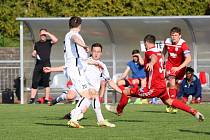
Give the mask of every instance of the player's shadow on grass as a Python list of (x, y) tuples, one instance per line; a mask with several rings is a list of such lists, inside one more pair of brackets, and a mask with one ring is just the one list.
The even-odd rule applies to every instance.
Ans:
[(201, 134), (210, 135), (210, 132), (204, 132), (192, 130), (180, 129), (179, 130), (179, 131), (184, 132), (193, 133), (197, 134)]
[[(63, 128), (63, 126), (67, 127), (67, 125), (65, 124), (59, 124), (45, 123), (34, 123), (37, 125), (50, 126), (62, 126)], [(83, 125), (81, 126), (88, 127), (93, 127), (91, 128), (99, 127), (96, 125)]]
[(148, 113), (146, 112), (151, 113), (166, 113), (166, 111), (159, 111), (147, 110), (140, 110), (137, 112), (144, 112)]
[(120, 119), (118, 120), (114, 120), (111, 122), (144, 122), (146, 121), (140, 120), (128, 120), (124, 119)]
[[(53, 117), (45, 116), (43, 117), (38, 117), (45, 120), (66, 120), (62, 117)], [(84, 120), (88, 119), (86, 118), (82, 118), (81, 121)]]
[(56, 124), (44, 123), (34, 123), (38, 125), (51, 126), (66, 126), (68, 125), (62, 124)]
[(41, 119), (48, 120), (64, 120), (64, 118), (60, 117), (53, 117), (46, 116), (42, 117), (38, 117)]

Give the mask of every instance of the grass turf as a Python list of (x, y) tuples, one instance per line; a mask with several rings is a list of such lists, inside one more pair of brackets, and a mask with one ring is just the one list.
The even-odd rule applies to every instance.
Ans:
[(106, 111), (103, 106), (102, 108), (104, 117), (110, 121), (116, 124), (117, 128), (101, 128), (96, 125), (95, 115), (91, 108), (86, 114), (85, 117), (80, 123), (86, 128), (82, 129), (68, 128), (66, 125), (67, 121), (62, 119), (65, 114), (75, 106), (73, 105), (58, 105), (50, 107), (46, 105), (5, 105), (1, 104), (0, 107), (0, 140), (32, 140), (36, 139), (41, 140), (63, 140), (67, 139), (84, 140), (109, 140), (131, 140), (136, 139), (147, 140), (154, 139), (161, 140), (176, 139), (191, 140), (195, 139), (208, 140), (210, 139), (210, 125), (208, 118), (210, 118), (209, 110), (210, 106), (209, 104), (195, 105), (193, 106), (198, 109), (205, 115), (206, 119), (204, 122), (198, 122), (195, 118), (188, 114), (179, 110), (177, 114), (171, 114), (165, 113), (165, 105), (128, 105), (125, 110), (122, 116), (118, 117), (111, 113)]

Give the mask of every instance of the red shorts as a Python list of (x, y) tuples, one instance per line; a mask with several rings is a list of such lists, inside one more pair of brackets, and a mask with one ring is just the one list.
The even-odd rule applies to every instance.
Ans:
[(183, 68), (176, 72), (173, 72), (171, 71), (172, 67), (175, 67), (170, 64), (168, 62), (166, 65), (166, 77), (171, 76), (175, 76), (177, 80), (183, 80), (183, 79), (185, 75), (186, 67)]
[(133, 81), (136, 80), (140, 81), (139, 82), (138, 84), (140, 85), (141, 79), (132, 78), (128, 78), (126, 79), (125, 80), (125, 86), (128, 86), (133, 85)]
[(162, 99), (160, 100), (164, 101), (170, 98), (167, 90), (166, 87), (164, 88), (159, 88), (158, 90), (158, 88), (147, 90), (146, 90), (143, 92), (142, 93), (139, 89), (138, 92), (135, 92), (131, 94), (132, 97), (136, 97), (145, 99), (146, 98), (152, 98), (156, 97)]

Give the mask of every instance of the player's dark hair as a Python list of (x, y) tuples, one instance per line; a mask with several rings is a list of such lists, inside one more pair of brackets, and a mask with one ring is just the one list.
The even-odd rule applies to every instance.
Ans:
[(47, 29), (46, 28), (42, 28), (38, 31), (40, 32), (43, 31), (43, 30), (47, 32)]
[(187, 67), (186, 69), (186, 73), (194, 73), (194, 69), (190, 67)]
[(74, 16), (70, 18), (69, 22), (69, 26), (70, 30), (72, 28), (78, 27), (82, 22), (82, 19), (79, 17)]
[(132, 55), (137, 54), (139, 54), (141, 52), (137, 49), (136, 49), (132, 51)]
[(181, 28), (177, 27), (173, 27), (170, 31), (170, 35), (172, 33), (177, 33), (181, 34)]
[(102, 53), (102, 45), (99, 43), (94, 43), (93, 45), (92, 43), (91, 50), (92, 51), (94, 47), (100, 47)]
[(145, 44), (147, 42), (154, 44), (155, 44), (156, 39), (154, 35), (150, 34), (149, 34), (145, 36), (144, 40)]

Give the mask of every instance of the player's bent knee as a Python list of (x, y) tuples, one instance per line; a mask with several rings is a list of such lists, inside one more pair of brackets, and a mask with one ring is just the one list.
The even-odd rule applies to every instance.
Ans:
[(90, 89), (82, 91), (81, 93), (80, 91), (80, 95), (83, 97), (90, 99), (96, 98), (98, 95), (98, 93), (95, 89), (91, 88)]
[(175, 87), (176, 85), (175, 77), (171, 76), (169, 78), (169, 87)]
[(166, 104), (171, 106), (173, 102), (174, 99), (168, 98), (170, 99), (165, 100), (165, 102)]
[(67, 98), (69, 100), (74, 100), (72, 99), (76, 98), (76, 93), (73, 91), (68, 91)]
[(117, 84), (118, 86), (125, 85), (125, 80), (121, 80), (117, 81)]
[(90, 92), (89, 94), (89, 89), (85, 90), (81, 92), (78, 93), (83, 97), (88, 98), (86, 99), (91, 99)]
[(134, 79), (133, 81), (132, 79), (132, 84), (139, 84), (139, 80), (138, 79)]
[(82, 113), (86, 113), (88, 109), (88, 107), (86, 106), (82, 109)]

